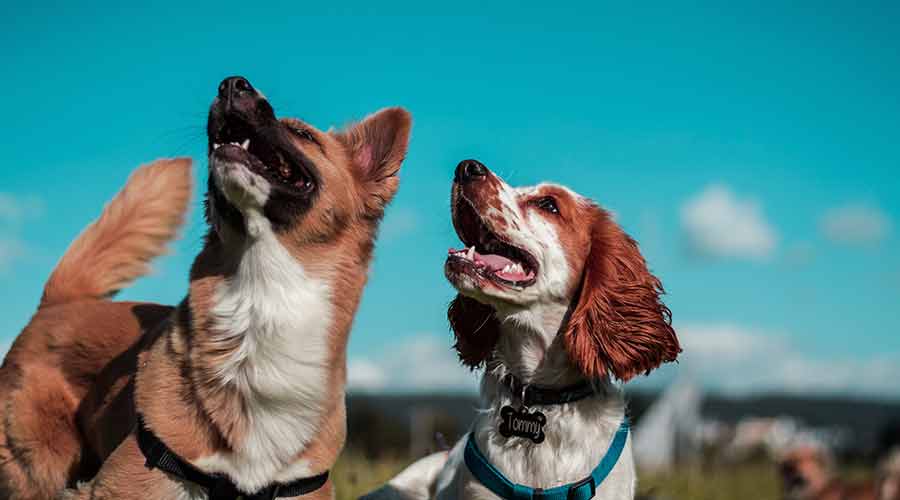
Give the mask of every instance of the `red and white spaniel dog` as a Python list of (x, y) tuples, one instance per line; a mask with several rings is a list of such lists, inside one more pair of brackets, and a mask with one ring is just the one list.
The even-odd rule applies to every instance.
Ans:
[[(649, 271), (635, 241), (623, 232), (606, 210), (564, 187), (550, 184), (513, 188), (474, 159), (458, 165), (452, 190), (452, 222), (466, 249), (449, 251), (444, 274), (459, 292), (448, 313), (460, 360), (470, 368), (485, 367), (481, 386), (482, 410), (477, 413), (470, 435), (481, 454), (509, 483), (545, 489), (575, 483), (589, 476), (610, 448), (625, 417), (625, 402), (614, 380), (625, 381), (675, 359), (680, 351), (668, 309), (660, 300), (662, 285)], [(368, 498), (496, 498), (465, 462), (468, 434), (449, 452), (425, 457), (408, 468)], [(542, 443), (499, 431), (505, 421), (504, 406), (521, 407), (524, 387), (550, 394), (580, 385), (588, 387), (588, 395), (566, 403), (530, 406), (545, 416)], [(596, 498), (633, 498), (636, 478), (629, 437), (609, 474), (596, 488)]]

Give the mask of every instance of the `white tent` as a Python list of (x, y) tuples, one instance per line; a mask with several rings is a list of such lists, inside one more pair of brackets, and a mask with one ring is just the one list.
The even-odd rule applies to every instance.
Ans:
[(702, 422), (700, 414), (701, 392), (695, 384), (683, 378), (670, 385), (641, 418), (638, 426), (634, 429), (633, 442), (633, 449), (637, 465), (646, 469), (667, 469), (678, 461), (696, 457), (699, 451), (699, 440)]

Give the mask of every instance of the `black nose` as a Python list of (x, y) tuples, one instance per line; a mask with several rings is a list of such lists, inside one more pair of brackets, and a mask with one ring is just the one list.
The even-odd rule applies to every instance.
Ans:
[(231, 100), (244, 94), (250, 94), (255, 92), (252, 86), (246, 78), (239, 76), (233, 76), (224, 79), (220, 84), (218, 88), (218, 96), (222, 99)]
[(481, 163), (473, 159), (468, 159), (459, 163), (455, 171), (455, 181), (461, 183), (467, 182), (477, 178), (486, 176), (489, 170)]

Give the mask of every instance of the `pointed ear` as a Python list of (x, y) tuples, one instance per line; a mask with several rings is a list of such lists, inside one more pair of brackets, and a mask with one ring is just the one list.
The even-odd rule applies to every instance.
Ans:
[(596, 215), (591, 227), (591, 247), (584, 269), (578, 300), (571, 314), (564, 336), (564, 341), (570, 357), (587, 378), (591, 379), (611, 376), (626, 381), (641, 373), (645, 374), (663, 363), (675, 360), (681, 350), (675, 333), (671, 325), (671, 312), (661, 301), (659, 296), (664, 292), (660, 281), (650, 273), (636, 243), (612, 220), (606, 211), (596, 208)]
[(469, 368), (474, 369), (482, 367), (491, 356), (500, 334), (499, 322), (494, 315), (494, 309), (471, 298), (459, 294), (451, 303), (448, 310), (448, 318), (455, 337), (456, 342), (454, 346), (462, 363)]
[(398, 173), (406, 154), (412, 121), (411, 115), (404, 109), (397, 107), (382, 109), (374, 114), (340, 132), (336, 136), (346, 147), (356, 175), (366, 194), (365, 208), (371, 215), (379, 216), (389, 201), (393, 198), (399, 184)]

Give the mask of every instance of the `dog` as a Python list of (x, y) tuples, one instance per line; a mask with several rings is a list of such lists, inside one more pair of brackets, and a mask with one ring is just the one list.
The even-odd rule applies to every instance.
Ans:
[(379, 221), (398, 187), (398, 172), (406, 152), (411, 125), (411, 115), (401, 108), (386, 108), (341, 131), (323, 132), (300, 120), (277, 117), (268, 100), (243, 77), (222, 80), (210, 109), (207, 123), (209, 167), (205, 214), (210, 228), (191, 268), (187, 296), (176, 306), (110, 301), (111, 295), (141, 275), (175, 233), (189, 202), (190, 162), (186, 159), (161, 161), (139, 169), (95, 221), (73, 243), (50, 276), (36, 314), (14, 342), (0, 370), (0, 387), (4, 403), (0, 436), (0, 497), (18, 499), (251, 499), (292, 497), (329, 498), (334, 495), (327, 474), (344, 444), (346, 432), (344, 392), (348, 334), (366, 279)]
[(888, 452), (886, 456), (879, 462), (877, 478), (878, 500), (900, 500), (900, 448), (894, 448)]
[(785, 500), (877, 500), (882, 497), (878, 495), (876, 486), (872, 481), (848, 482), (837, 477), (834, 472), (835, 467), (834, 458), (825, 448), (815, 445), (798, 445), (786, 451), (778, 461), (778, 466), (782, 487), (782, 495)]
[(624, 232), (605, 209), (562, 186), (550, 184), (513, 188), (477, 160), (465, 160), (456, 167), (451, 198), (452, 222), (466, 249), (449, 251), (444, 274), (458, 292), (447, 312), (461, 363), (471, 368), (485, 368), (481, 383), (482, 410), (478, 412), (471, 430), (448, 452), (426, 456), (365, 498), (592, 498), (634, 498), (636, 480), (623, 396), (613, 379), (625, 381), (675, 359), (681, 351), (668, 308), (661, 302), (662, 284), (648, 269), (635, 241)]

